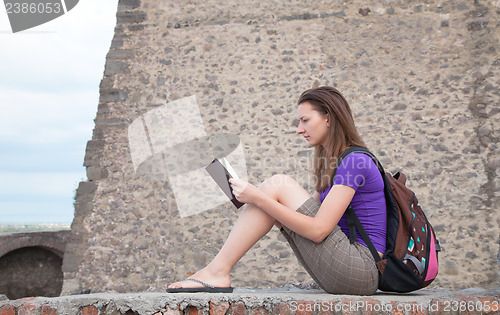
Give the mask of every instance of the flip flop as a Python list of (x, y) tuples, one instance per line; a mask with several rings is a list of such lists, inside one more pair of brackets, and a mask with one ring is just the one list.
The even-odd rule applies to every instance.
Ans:
[(169, 293), (204, 293), (202, 292), (209, 293), (232, 293), (234, 288), (230, 287), (215, 287), (199, 280), (195, 279), (188, 278), (184, 280), (181, 281), (193, 281), (203, 285), (205, 287), (189, 288), (170, 288), (166, 290)]

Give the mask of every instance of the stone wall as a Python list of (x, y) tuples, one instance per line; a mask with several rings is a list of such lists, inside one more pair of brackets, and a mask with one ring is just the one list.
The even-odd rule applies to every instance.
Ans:
[[(108, 53), (92, 139), (88, 143), (85, 159), (88, 181), (80, 183), (70, 241), (65, 254), (63, 295), (84, 290), (125, 292), (164, 289), (168, 283), (188, 276), (209, 262), (221, 246), (239, 213), (230, 203), (192, 216), (181, 218), (168, 180), (147, 179), (136, 175), (131, 159), (127, 132), (131, 123), (150, 111), (172, 101), (192, 95), (196, 97), (207, 134), (229, 133), (238, 135), (243, 145), (249, 180), (256, 185), (274, 173), (287, 173), (312, 191), (308, 165), (313, 150), (296, 133), (296, 101), (301, 92), (315, 84), (337, 86), (351, 103), (359, 131), (390, 172), (402, 170), (409, 175), (409, 186), (415, 190), (441, 241), (440, 275), (433, 285), (448, 288), (499, 286), (498, 248), (499, 224), (498, 214), (500, 151), (498, 146), (499, 128), (499, 3), (495, 1), (422, 1), (411, 0), (363, 1), (187, 1), (120, 0), (118, 7), (115, 35)], [(278, 232), (274, 230), (247, 254), (233, 270), (233, 285), (251, 288), (275, 287), (311, 281)]]
[(64, 254), (66, 245), (71, 232), (67, 230), (61, 230), (57, 231), (26, 232), (14, 233), (0, 233), (0, 258), (12, 251), (28, 247), (41, 247), (46, 248), (62, 258)]
[(63, 276), (62, 267), (63, 257), (67, 240), (71, 232), (66, 230), (59, 231), (32, 232), (24, 233), (0, 233), (0, 297), (5, 296), (11, 299), (16, 299), (31, 296), (47, 296), (52, 297), (59, 296), (62, 290)]
[(196, 314), (229, 315), (256, 315), (260, 314), (279, 315), (312, 314), (336, 315), (365, 314), (377, 315), (398, 314), (450, 314), (466, 313), (470, 315), (497, 314), (499, 310), (500, 289), (469, 289), (461, 291), (433, 290), (424, 289), (413, 295), (396, 295), (378, 294), (371, 296), (332, 295), (320, 290), (283, 289), (253, 290), (238, 289), (232, 294), (166, 294), (161, 292), (107, 293), (65, 296), (49, 298), (45, 297), (34, 297), (15, 300), (2, 300), (0, 295), (0, 314), (5, 315), (35, 314), (50, 315), (95, 315), (99, 314), (126, 315), (173, 315)]

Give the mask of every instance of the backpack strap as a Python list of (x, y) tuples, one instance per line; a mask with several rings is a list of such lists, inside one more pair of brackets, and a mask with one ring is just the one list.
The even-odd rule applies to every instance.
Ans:
[[(350, 236), (349, 238), (352, 245), (357, 239), (355, 230), (357, 229), (361, 236), (363, 240), (366, 244), (376, 262), (382, 261), (379, 254), (354, 211), (350, 204), (346, 210), (346, 213)], [(336, 174), (337, 169), (342, 162), (349, 154), (354, 153), (363, 153), (369, 156), (374, 162), (380, 171), (384, 181), (384, 190), (385, 188), (385, 172), (381, 164), (378, 160), (369, 150), (359, 147), (354, 146), (347, 149), (341, 156), (337, 161), (330, 184), (333, 185)]]
[[(354, 227), (358, 230), (362, 238), (367, 245), (376, 263), (382, 260), (379, 254), (361, 223), (359, 219), (350, 205), (349, 206), (346, 211), (347, 217), (350, 233), (350, 241), (352, 245), (356, 240), (356, 235)], [(352, 225), (352, 230), (350, 229)]]
[(352, 208), (350, 204), (346, 210), (346, 212), (347, 220), (348, 224), (350, 244), (351, 244), (355, 243), (357, 239), (356, 230), (355, 220), (354, 220), (353, 216), (357, 217), (356, 216), (353, 209)]

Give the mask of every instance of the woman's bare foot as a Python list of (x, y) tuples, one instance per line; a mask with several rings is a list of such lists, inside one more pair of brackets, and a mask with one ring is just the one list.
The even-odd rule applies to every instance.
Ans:
[[(214, 287), (218, 287), (223, 288), (231, 286), (231, 282), (229, 274), (222, 273), (218, 273), (214, 271), (208, 266), (207, 266), (188, 278), (191, 279), (195, 279)], [(168, 286), (169, 289), (186, 288), (200, 288), (205, 286), (200, 283), (193, 281), (178, 281)]]

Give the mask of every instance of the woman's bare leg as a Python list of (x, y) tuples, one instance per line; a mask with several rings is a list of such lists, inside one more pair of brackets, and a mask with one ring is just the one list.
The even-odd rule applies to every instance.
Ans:
[[(230, 272), (233, 267), (255, 243), (268, 233), (275, 224), (280, 224), (276, 220), (264, 211), (253, 205), (246, 205), (239, 218), (235, 224), (222, 248), (212, 261), (205, 267), (190, 277), (204, 282), (217, 287), (227, 287), (231, 285)], [(294, 211), (306, 200), (310, 197), (310, 194), (306, 191), (294, 180), (287, 176), (281, 175), (275, 175), (262, 183), (259, 187), (262, 191), (288, 207)], [(198, 287), (202, 285), (191, 281), (187, 282), (181, 282), (172, 283), (169, 288), (194, 287)]]

